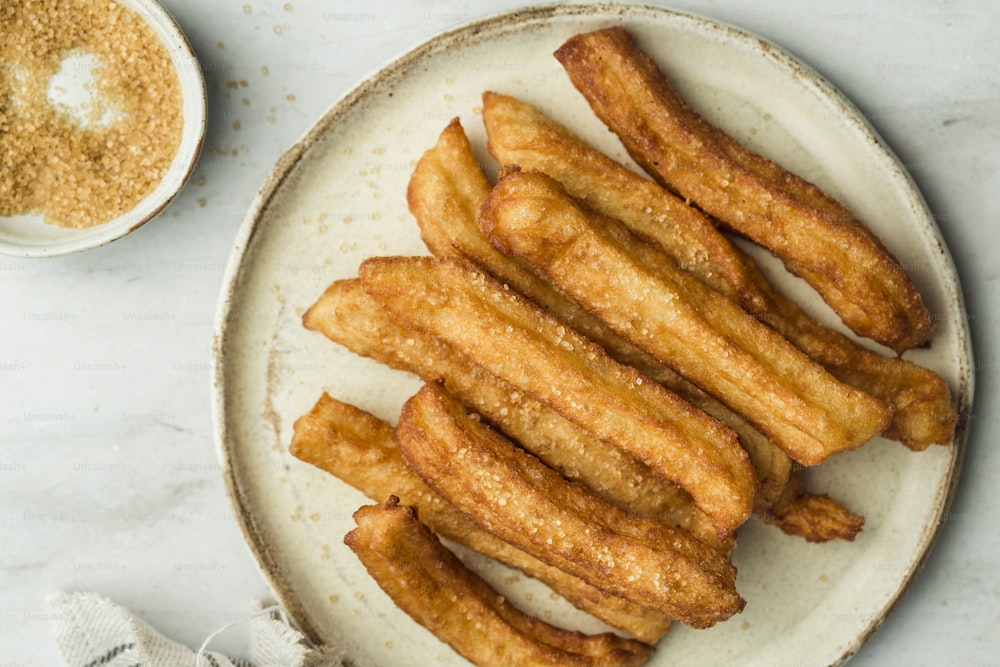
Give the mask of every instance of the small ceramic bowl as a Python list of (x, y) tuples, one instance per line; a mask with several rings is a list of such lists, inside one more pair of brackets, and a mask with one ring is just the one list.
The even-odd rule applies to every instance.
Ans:
[(62, 255), (98, 247), (125, 236), (157, 215), (179, 192), (195, 168), (202, 147), (206, 124), (206, 91), (200, 64), (184, 34), (169, 13), (154, 0), (116, 0), (122, 7), (132, 10), (145, 21), (166, 48), (178, 77), (181, 88), (183, 125), (180, 142), (170, 166), (155, 188), (127, 212), (105, 223), (85, 228), (67, 228), (45, 223), (40, 215), (0, 216), (0, 253), (23, 257), (42, 257)]

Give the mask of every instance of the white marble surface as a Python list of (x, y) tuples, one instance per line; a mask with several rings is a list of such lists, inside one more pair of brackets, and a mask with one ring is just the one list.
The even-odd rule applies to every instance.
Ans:
[[(209, 126), (205, 153), (192, 183), (160, 217), (128, 238), (83, 254), (41, 261), (0, 257), (0, 638), (0, 667), (62, 664), (51, 636), (43, 599), (50, 590), (95, 590), (127, 606), (171, 638), (196, 646), (216, 628), (249, 615), (252, 601), (269, 595), (230, 511), (215, 455), (210, 408), (210, 342), (218, 290), (233, 239), (251, 199), (275, 160), (329, 105), (363, 77), (415, 44), (454, 24), (521, 4), (513, 2), (306, 2), (163, 0), (183, 27), (202, 61), (209, 89)], [(851, 666), (997, 665), (1000, 583), (994, 566), (1000, 547), (994, 487), (1000, 474), (1000, 452), (992, 445), (1000, 411), (995, 379), (999, 360), (994, 331), (1000, 312), (995, 243), (1000, 205), (1000, 44), (991, 33), (1000, 20), (1000, 6), (986, 0), (869, 3), (845, 0), (804, 3), (681, 0), (671, 5), (731, 22), (776, 41), (814, 66), (852, 98), (901, 157), (925, 194), (954, 256), (963, 282), (977, 358), (977, 399), (962, 481), (950, 515), (925, 570)], [(215, 645), (237, 653), (244, 651), (239, 631), (222, 636)]]

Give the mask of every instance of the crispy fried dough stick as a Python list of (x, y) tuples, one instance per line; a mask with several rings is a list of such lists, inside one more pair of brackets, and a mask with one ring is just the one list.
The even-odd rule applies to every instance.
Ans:
[(742, 610), (744, 602), (735, 591), (735, 569), (724, 556), (685, 533), (664, 524), (631, 516), (580, 486), (566, 480), (531, 455), (519, 449), (471, 416), (437, 384), (427, 384), (404, 405), (395, 434), (405, 459), (430, 487), (471, 517), (478, 525), (543, 560), (583, 579), (600, 588), (662, 612), (692, 627), (708, 627)]
[(653, 653), (650, 646), (609, 633), (588, 635), (559, 628), (528, 615), (508, 604), (505, 598), (463, 564), (417, 517), (412, 507), (400, 506), (398, 497), (390, 496), (385, 503), (360, 508), (354, 516), (358, 527), (347, 534), (345, 542), (359, 558), (376, 582), (404, 612), (473, 663), (484, 666), (537, 667), (579, 666), (626, 667), (643, 665)]
[(441, 379), (448, 390), (562, 474), (581, 483), (630, 512), (664, 521), (692, 531), (701, 539), (711, 542), (716, 530), (705, 531), (700, 522), (692, 522), (693, 503), (687, 493), (657, 475), (646, 465), (570, 422), (531, 396), (493, 375), (450, 346), (434, 337), (406, 326), (384, 310), (363, 291), (359, 280), (335, 281), (303, 316), (303, 324), (355, 352), (397, 369), (413, 373), (427, 381)]
[(502, 164), (516, 164), (523, 169), (541, 171), (561, 182), (568, 192), (598, 211), (625, 223), (632, 231), (655, 242), (683, 268), (726, 295), (780, 333), (839, 379), (893, 405), (893, 419), (883, 436), (899, 440), (911, 449), (922, 450), (935, 443), (945, 445), (952, 442), (957, 415), (947, 384), (936, 373), (900, 358), (888, 358), (869, 350), (839, 332), (819, 323), (772, 286), (752, 258), (723, 236), (702, 214), (648, 179), (628, 169), (593, 148), (533, 106), (509, 96), (488, 92), (483, 95), (483, 119), (488, 133), (488, 150)]
[(505, 253), (521, 257), (547, 273), (552, 280), (618, 332), (746, 418), (798, 462), (816, 466), (833, 454), (858, 447), (886, 428), (892, 410), (881, 401), (840, 382), (772, 330), (755, 319), (730, 300), (665, 260), (652, 267), (656, 255), (644, 255), (627, 230), (611, 219), (578, 205), (557, 181), (539, 172), (509, 173), (497, 184), (481, 210), (480, 222), (491, 242)]
[(690, 493), (696, 505), (710, 516), (720, 536), (727, 536), (747, 518), (752, 507), (756, 478), (745, 451), (739, 445), (735, 432), (631, 368), (613, 361), (603, 349), (504, 285), (466, 263), (421, 257), (387, 257), (365, 259), (359, 270), (362, 286), (378, 303), (410, 325), (439, 337), (497, 376), (535, 396), (594, 435), (623, 449)]
[(611, 28), (574, 36), (554, 54), (600, 119), (618, 135), (633, 158), (650, 173), (732, 229), (770, 249), (785, 262), (786, 266), (811, 284), (852, 330), (900, 352), (925, 342), (931, 330), (931, 319), (916, 289), (896, 259), (864, 224), (822, 190), (739, 144), (688, 107), (650, 57), (635, 46), (625, 29)]
[(434, 492), (407, 466), (395, 441), (393, 426), (367, 412), (323, 394), (311, 410), (296, 421), (290, 451), (294, 456), (331, 474), (373, 499), (398, 495), (404, 504), (415, 506), (422, 519), (435, 533), (516, 568), (547, 585), (578, 608), (646, 643), (655, 643), (668, 631), (670, 622), (667, 617), (618, 596), (608, 595), (580, 579), (547, 564), (478, 528), (468, 517)]
[(475, 219), (490, 189), (459, 121), (455, 118), (442, 132), (435, 146), (425, 152), (415, 167), (407, 192), (408, 204), (421, 229), (422, 237), (433, 254), (440, 258), (464, 258), (511, 286), (602, 346), (619, 362), (629, 364), (724, 423), (737, 432), (759, 478), (759, 485), (754, 504), (756, 512), (766, 512), (782, 493), (792, 464), (787, 455), (743, 419), (616, 333), (569, 298), (531, 265), (501, 253), (489, 243)]

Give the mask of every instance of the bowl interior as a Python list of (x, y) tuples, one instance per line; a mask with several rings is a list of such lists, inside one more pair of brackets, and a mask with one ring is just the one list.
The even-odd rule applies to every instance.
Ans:
[[(185, 36), (168, 12), (153, 0), (115, 0), (122, 6), (132, 10), (147, 23), (170, 55), (173, 66), (177, 73), (181, 90), (183, 126), (179, 145), (170, 166), (155, 188), (128, 212), (103, 224), (81, 229), (59, 227), (44, 222), (41, 215), (0, 216), (0, 252), (21, 257), (37, 257), (61, 255), (100, 246), (124, 236), (151, 219), (176, 196), (194, 169), (201, 149), (206, 123), (206, 98), (204, 81), (200, 65)], [(75, 59), (75, 67), (64, 67), (54, 78), (63, 77), (63, 70), (71, 72), (59, 82), (84, 86), (80, 73), (84, 66), (92, 65), (84, 59)], [(79, 101), (71, 89), (67, 103), (71, 106)]]

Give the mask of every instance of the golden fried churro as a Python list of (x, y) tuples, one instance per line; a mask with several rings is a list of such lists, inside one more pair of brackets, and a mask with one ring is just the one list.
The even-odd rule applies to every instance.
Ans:
[(375, 500), (393, 495), (400, 497), (403, 503), (416, 508), (422, 520), (437, 534), (520, 570), (529, 576), (543, 582), (578, 608), (646, 643), (655, 643), (668, 631), (670, 622), (664, 615), (617, 596), (607, 594), (576, 577), (545, 563), (480, 529), (464, 514), (429, 488), (406, 464), (396, 443), (393, 426), (367, 412), (323, 394), (311, 410), (296, 421), (290, 451), (294, 456), (331, 474)]
[(752, 467), (734, 432), (640, 373), (611, 359), (603, 349), (506, 286), (464, 262), (420, 257), (367, 258), (359, 268), (362, 286), (379, 304), (412, 326), (435, 335), (499, 377), (542, 400), (555, 411), (601, 438), (628, 452), (690, 493), (696, 505), (710, 516), (720, 536), (727, 536), (749, 516), (756, 481)]
[(359, 558), (376, 582), (402, 610), (463, 656), (477, 665), (503, 667), (555, 667), (560, 666), (627, 667), (643, 665), (652, 654), (651, 646), (609, 633), (588, 635), (559, 628), (528, 615), (514, 607), (485, 581), (470, 570), (419, 520), (411, 507), (401, 506), (397, 497), (391, 497), (382, 504), (362, 507), (354, 515), (358, 527), (347, 534), (345, 542)]
[[(331, 285), (303, 317), (304, 325), (357, 353), (398, 369), (413, 373), (428, 381), (441, 379), (452, 394), (460, 398), (524, 447), (569, 478), (579, 481), (612, 502), (633, 513), (662, 520), (686, 529), (696, 530), (691, 521), (693, 503), (686, 492), (663, 479), (645, 464), (562, 417), (530, 395), (495, 376), (449, 345), (434, 337), (406, 326), (382, 308), (364, 292), (359, 280), (340, 280)], [(698, 537), (710, 542), (711, 535), (698, 532)]]
[(502, 251), (525, 259), (546, 272), (555, 283), (619, 333), (746, 418), (798, 462), (814, 466), (834, 454), (860, 446), (886, 427), (892, 411), (877, 399), (840, 382), (781, 337), (724, 296), (666, 261), (650, 266), (657, 256), (641, 254), (642, 249), (618, 222), (578, 205), (557, 181), (539, 172), (507, 174), (495, 187), (481, 211), (480, 222), (491, 241)]
[(582, 487), (564, 478), (475, 419), (438, 385), (428, 383), (404, 405), (396, 431), (398, 443), (408, 464), (436, 491), (487, 530), (544, 561), (576, 575), (603, 590), (625, 597), (694, 627), (708, 627), (742, 610), (744, 603), (734, 588), (736, 570), (726, 558), (684, 532), (658, 522), (629, 515)]
[(730, 228), (764, 246), (779, 256), (790, 270), (811, 284), (852, 330), (900, 352), (926, 341), (932, 322), (918, 292), (899, 263), (867, 227), (824, 191), (741, 145), (693, 111), (677, 93), (649, 55), (638, 49), (624, 29), (615, 27), (575, 36), (558, 49), (555, 55), (600, 119), (619, 136), (628, 151), (648, 172)]
[(654, 242), (680, 266), (740, 304), (744, 309), (773, 328), (841, 380), (889, 403), (894, 407), (893, 419), (883, 436), (898, 440), (913, 450), (922, 450), (934, 443), (946, 445), (952, 442), (957, 415), (947, 384), (936, 373), (900, 358), (887, 358), (860, 345), (843, 334), (816, 321), (769, 283), (753, 259), (718, 231), (705, 216), (652, 181), (620, 165), (529, 104), (512, 97), (488, 92), (483, 95), (483, 118), (487, 131), (489, 152), (502, 164), (518, 164), (522, 169), (541, 171), (561, 182), (568, 193), (602, 213), (625, 223), (632, 231)]

